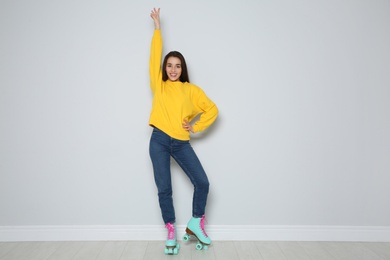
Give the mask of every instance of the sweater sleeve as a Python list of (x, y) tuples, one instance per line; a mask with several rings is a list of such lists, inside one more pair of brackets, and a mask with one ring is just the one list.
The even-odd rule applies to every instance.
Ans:
[(159, 30), (154, 30), (154, 32), (151, 45), (150, 58), (149, 70), (150, 76), (150, 86), (153, 93), (154, 94), (156, 90), (157, 86), (161, 85), (162, 77), (161, 63), (162, 57), (162, 40), (161, 31)]
[(195, 96), (194, 94), (194, 105), (196, 109), (202, 113), (198, 121), (194, 124), (193, 129), (194, 129), (194, 133), (200, 132), (204, 130), (210, 126), (216, 119), (218, 115), (218, 109), (217, 107), (212, 100), (208, 98), (204, 92), (204, 91), (199, 88)]

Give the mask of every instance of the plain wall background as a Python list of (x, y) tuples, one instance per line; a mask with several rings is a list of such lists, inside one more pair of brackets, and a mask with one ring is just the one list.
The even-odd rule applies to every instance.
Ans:
[[(200, 86), (219, 107), (220, 115), (215, 124), (206, 132), (193, 137), (192, 144), (208, 173), (211, 184), (207, 213), (209, 225), (333, 225), (390, 226), (390, 101), (390, 1), (381, 0), (309, 1), (178, 1), (53, 1), (1, 0), (0, 8), (0, 225), (156, 225), (162, 223), (148, 150), (151, 129), (148, 125), (152, 97), (149, 88), (148, 68), (150, 43), (154, 25), (149, 15), (153, 7), (160, 7), (164, 42), (164, 54), (171, 50), (180, 50), (186, 58), (192, 82)], [(177, 165), (172, 161), (174, 196), (178, 224), (185, 224), (191, 215), (192, 186)]]

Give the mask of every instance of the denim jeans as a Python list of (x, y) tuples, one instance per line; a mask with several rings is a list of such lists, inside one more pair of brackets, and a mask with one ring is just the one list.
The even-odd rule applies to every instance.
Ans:
[(172, 138), (159, 129), (154, 128), (150, 141), (149, 151), (153, 166), (155, 182), (157, 187), (160, 206), (164, 223), (175, 223), (175, 213), (173, 204), (172, 193), (170, 158), (173, 157), (178, 164), (188, 176), (194, 187), (192, 210), (192, 216), (199, 218), (204, 215), (209, 189), (209, 182), (206, 174), (189, 141), (184, 141)]

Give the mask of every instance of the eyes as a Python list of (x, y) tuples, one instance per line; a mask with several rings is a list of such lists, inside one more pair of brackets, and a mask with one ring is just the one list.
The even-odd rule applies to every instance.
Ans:
[(167, 68), (170, 68), (174, 67), (178, 69), (181, 69), (181, 64), (176, 64), (174, 65), (170, 63), (167, 63)]

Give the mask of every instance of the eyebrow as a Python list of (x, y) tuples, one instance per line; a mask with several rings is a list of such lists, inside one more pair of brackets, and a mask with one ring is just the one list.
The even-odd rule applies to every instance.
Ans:
[(177, 64), (167, 63), (167, 65), (177, 65), (181, 66), (181, 63)]

